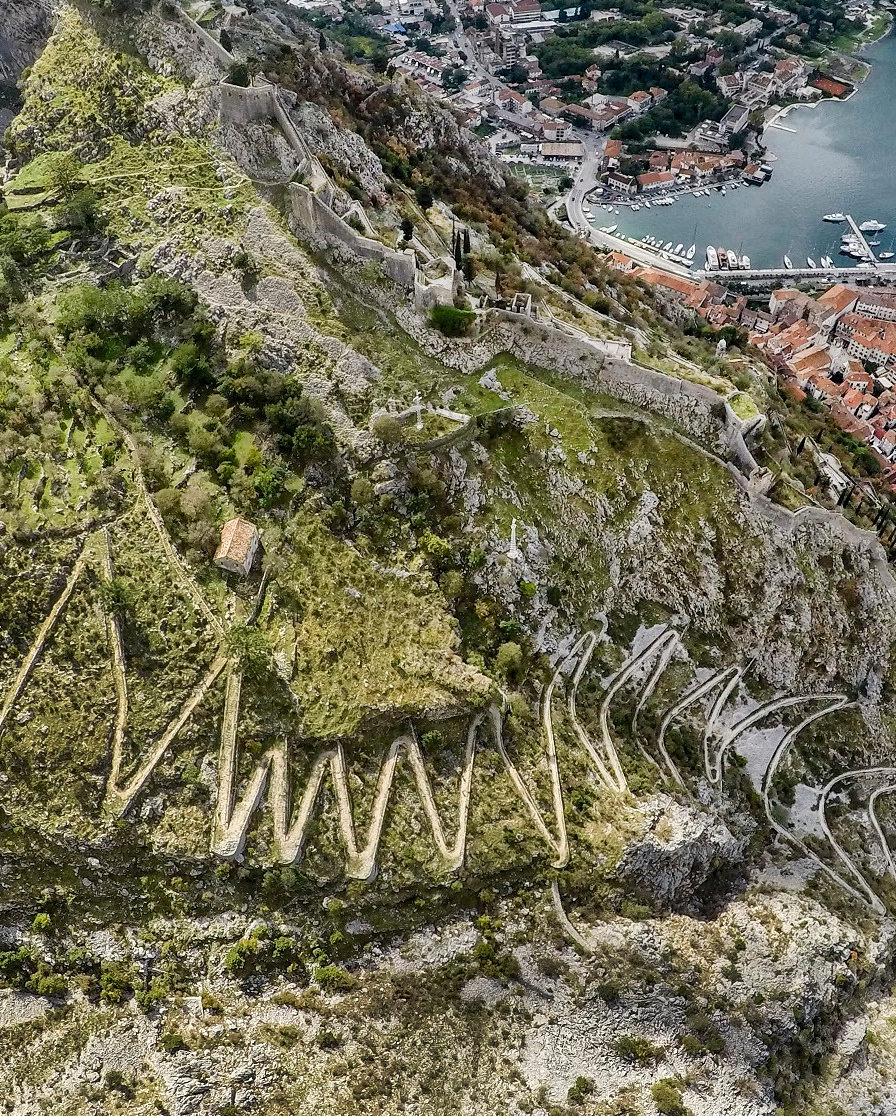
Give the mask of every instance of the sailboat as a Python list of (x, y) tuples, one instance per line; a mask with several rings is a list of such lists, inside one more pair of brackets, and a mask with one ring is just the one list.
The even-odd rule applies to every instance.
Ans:
[(694, 258), (696, 251), (696, 242), (697, 224), (696, 221), (693, 234), (693, 242), (684, 257), (688, 260), (692, 260)]
[(792, 261), (788, 255), (784, 255), (783, 260), (784, 265), (786, 269), (791, 270), (793, 269), (793, 265)]
[(816, 269), (816, 263), (812, 257), (807, 257), (807, 264), (810, 269)]

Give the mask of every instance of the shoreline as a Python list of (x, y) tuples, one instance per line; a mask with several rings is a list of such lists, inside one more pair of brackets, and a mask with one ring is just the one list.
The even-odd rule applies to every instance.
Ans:
[[(761, 135), (763, 140), (767, 131), (774, 125), (787, 118), (790, 112), (795, 109), (816, 109), (823, 104), (832, 103), (846, 103), (858, 93), (873, 71), (873, 66), (869, 61), (867, 72), (854, 86), (851, 92), (845, 98), (825, 96), (810, 102), (793, 102), (780, 108), (764, 123)], [(888, 21), (881, 34), (860, 43), (859, 50), (863, 50), (883, 40), (894, 30), (894, 13), (887, 11)], [(856, 56), (858, 61), (864, 60)]]

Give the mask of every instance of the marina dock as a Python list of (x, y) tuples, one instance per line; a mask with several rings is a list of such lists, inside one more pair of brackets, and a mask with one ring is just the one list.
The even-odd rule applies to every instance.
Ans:
[(852, 216), (847, 213), (846, 219), (853, 233), (868, 253), (872, 258), (873, 264), (869, 262), (869, 266), (881, 267), (881, 266), (868, 242), (866, 237)]

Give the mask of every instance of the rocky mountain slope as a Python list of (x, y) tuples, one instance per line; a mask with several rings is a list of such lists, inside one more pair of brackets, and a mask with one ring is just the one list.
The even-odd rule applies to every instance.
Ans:
[[(226, 39), (169, 4), (126, 13), (85, 3), (56, 8), (52, 35), (20, 86), (0, 229), (0, 874), (0, 1079), (9, 1112), (136, 1113), (733, 1113), (888, 1112), (892, 938), (892, 636), (896, 587), (876, 538), (808, 499), (787, 479), (786, 443), (762, 421), (775, 392), (749, 352), (728, 363), (665, 319), (649, 293), (619, 280), (518, 195), (443, 111), (392, 81), (348, 68), (288, 7), (271, 6), (234, 22)], [(246, 579), (213, 563), (222, 523), (238, 513), (259, 527), (263, 554)], [(26, 61), (35, 41), (32, 5), (15, 0), (5, 57)], [(455, 269), (447, 241), (453, 217), (469, 226), (471, 267)], [(536, 294), (537, 318), (487, 302), (497, 289)], [(250, 87), (225, 81), (247, 59), (257, 71)]]

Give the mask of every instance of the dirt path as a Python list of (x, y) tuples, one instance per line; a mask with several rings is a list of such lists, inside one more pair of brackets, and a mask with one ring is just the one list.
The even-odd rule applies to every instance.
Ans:
[(818, 808), (819, 821), (823, 832), (836, 855), (859, 885), (860, 891), (826, 863), (798, 837), (785, 827), (775, 818), (770, 798), (774, 778), (795, 739), (805, 728), (824, 717), (853, 705), (845, 694), (830, 694), (824, 696), (830, 701), (827, 706), (808, 715), (786, 733), (775, 749), (762, 780), (761, 793), (765, 815), (770, 825), (779, 836), (798, 849), (801, 854), (811, 860), (853, 898), (870, 904), (877, 913), (885, 915), (886, 911), (880, 900), (831, 833), (825, 817), (825, 803), (830, 790), (840, 781), (863, 773), (859, 772), (847, 772), (834, 777), (821, 791)]
[[(116, 614), (103, 609), (112, 659), (113, 674), (117, 701), (116, 718), (113, 733), (111, 771), (107, 782), (106, 795), (111, 791), (118, 791), (125, 733), (128, 715), (128, 697), (124, 655), (118, 618)], [(104, 531), (104, 545), (101, 563), (107, 583), (113, 580), (113, 570), (110, 539), (108, 531)]]
[[(606, 787), (621, 792), (625, 789), (625, 781), (616, 755), (616, 764), (612, 775), (579, 720), (577, 713), (577, 692), (582, 676), (589, 663), (598, 640), (606, 632), (606, 621), (600, 632), (588, 632), (579, 639), (570, 653), (570, 659), (580, 652), (581, 656), (575, 670), (572, 681), (567, 693), (567, 709), (574, 732), (579, 742), (589, 755)], [(612, 758), (608, 756), (606, 761), (612, 765)]]
[(637, 653), (631, 654), (622, 664), (607, 686), (599, 712), (599, 721), (602, 743), (615, 777), (615, 789), (621, 792), (628, 790), (627, 782), (612, 737), (609, 726), (609, 709), (614, 696), (639, 668), (646, 664), (658, 652), (665, 651), (668, 644), (679, 639), (678, 633), (664, 627), (647, 646)]
[(707, 778), (712, 785), (720, 785), (723, 774), (723, 763), (725, 754), (737, 738), (770, 715), (808, 701), (834, 700), (842, 696), (834, 693), (820, 693), (818, 694), (790, 695), (778, 694), (773, 698), (761, 704), (738, 722), (732, 726), (723, 730), (715, 755), (715, 765), (714, 770), (709, 759), (709, 742), (710, 731), (708, 726), (705, 740), (705, 753)]
[[(836, 873), (830, 869), (826, 869), (849, 893), (868, 902), (878, 914), (886, 915), (886, 907), (871, 887), (850, 856), (836, 839), (830, 829), (826, 815), (828, 798), (837, 785), (852, 779), (882, 775), (893, 777), (896, 773), (896, 767), (874, 767), (867, 769), (857, 769), (841, 773), (830, 780), (822, 789), (819, 796), (818, 811), (820, 825), (835, 854), (857, 883), (862, 893), (852, 887)], [(888, 852), (888, 845), (884, 837), (882, 842), (883, 848)], [(879, 836), (883, 837), (882, 831), (878, 830)]]
[(643, 649), (627, 658), (610, 681), (601, 707), (606, 763), (576, 717), (576, 691), (601, 633), (593, 631), (583, 634), (558, 666), (542, 695), (540, 715), (551, 794), (550, 820), (546, 817), (509, 753), (503, 735), (503, 713), (497, 704), (471, 719), (458, 789), (455, 840), (450, 842), (440, 816), (420, 745), (413, 732), (395, 736), (379, 770), (365, 837), (360, 841), (350, 792), (348, 766), (341, 746), (320, 751), (313, 759), (292, 821), (292, 785), (288, 743), (285, 739), (263, 755), (240, 790), (238, 786), (238, 731), (242, 673), (234, 663), (229, 668), (222, 725), (219, 770), (220, 785), (211, 847), (216, 854), (232, 858), (241, 854), (254, 816), (268, 791), (273, 818), (274, 838), (279, 862), (293, 863), (300, 859), (323, 782), (329, 776), (336, 802), (338, 822), (345, 853), (347, 875), (365, 880), (373, 874), (399, 758), (404, 755), (410, 765), (436, 852), (450, 871), (464, 862), (477, 738), (486, 720), (510, 782), (528, 814), (535, 832), (554, 853), (553, 867), (561, 868), (568, 863), (570, 851), (553, 716), (553, 701), (557, 684), (573, 662), (577, 663), (566, 700), (576, 736), (592, 760), (607, 787), (618, 792), (626, 790), (625, 776), (606, 724), (610, 700), (623, 684), (658, 652), (666, 653), (659, 666), (664, 666), (678, 642), (678, 634), (665, 628)]
[(433, 838), (435, 849), (449, 871), (461, 867), (465, 853), (477, 738), (486, 718), (490, 722), (495, 744), (512, 784), (531, 817), (536, 831), (555, 852), (555, 866), (561, 867), (568, 862), (569, 850), (556, 750), (548, 746), (548, 764), (551, 777), (553, 809), (558, 835), (552, 834), (533, 797), (504, 746), (501, 709), (494, 703), (487, 712), (473, 717), (468, 730), (465, 756), (458, 787), (457, 818), (453, 843), (448, 837), (440, 816), (421, 748), (413, 732), (397, 736), (393, 741), (379, 771), (364, 843), (359, 841), (344, 752), (339, 746), (321, 751), (313, 758), (293, 823), (290, 765), (286, 740), (267, 751), (256, 766), (237, 799), (238, 722), (242, 674), (233, 664), (229, 670), (222, 727), (219, 772), (220, 784), (212, 844), (215, 854), (233, 858), (242, 852), (254, 814), (260, 806), (268, 783), (278, 859), (285, 864), (300, 860), (312, 815), (325, 778), (329, 775), (336, 800), (339, 827), (346, 854), (346, 871), (351, 878), (367, 879), (373, 874), (399, 758), (406, 755)]
[[(738, 668), (730, 667), (725, 670), (717, 672), (703, 682), (686, 691), (682, 696), (666, 713), (662, 719), (656, 743), (656, 747), (670, 775), (677, 784), (684, 787), (684, 781), (665, 746), (665, 736), (672, 723), (682, 712), (707, 695), (724, 682), (739, 681), (741, 674)], [(727, 697), (730, 691), (727, 685), (723, 693)]]
[[(877, 815), (877, 799), (883, 795), (896, 792), (896, 785), (890, 784), (876, 789), (869, 798), (867, 809), (868, 818), (878, 838), (887, 863), (887, 868), (892, 878), (896, 882), (896, 864), (890, 846)], [(875, 772), (880, 773), (886, 770), (896, 774), (893, 769), (884, 769), (878, 768)]]
[(230, 666), (221, 735), (220, 782), (212, 850), (221, 856), (235, 857), (242, 851), (253, 815), (259, 807), (269, 780), (274, 836), (279, 861), (290, 864), (300, 859), (314, 808), (328, 770), (336, 800), (339, 826), (346, 853), (346, 871), (351, 878), (368, 879), (373, 874), (392, 786), (402, 751), (406, 754), (433, 837), (435, 848), (449, 871), (461, 866), (465, 853), (475, 751), (476, 736), (485, 714), (474, 717), (468, 731), (466, 753), (458, 789), (458, 819), (453, 844), (446, 835), (425, 766), (423, 753), (415, 734), (402, 734), (394, 739), (379, 771), (373, 799), (370, 821), (363, 845), (359, 843), (348, 780), (348, 766), (341, 746), (319, 752), (313, 759), (294, 822), (290, 824), (292, 801), (288, 744), (285, 740), (264, 754), (236, 803), (239, 708), (242, 676), (237, 666)]
[(145, 503), (149, 517), (155, 529), (165, 553), (181, 584), (196, 606), (222, 640), (225, 636), (223, 625), (211, 608), (206, 598), (174, 546), (160, 513), (152, 500), (139, 459), (139, 449), (131, 434), (105, 406), (91, 393), (91, 398), (95, 407), (125, 445), (131, 458), (134, 476), (138, 491)]
[[(114, 782), (111, 775), (108, 782), (104, 807), (108, 812), (118, 815), (123, 814), (137, 795), (141, 792), (158, 764), (171, 744), (195, 710), (228, 662), (224, 656), (218, 656), (176, 713), (133, 778), (123, 787)], [(119, 771), (115, 774), (120, 777), (120, 756), (119, 752)]]
[(0, 736), (15, 703), (25, 686), (71, 596), (73, 591), (87, 564), (87, 553), (91, 540), (87, 539), (84, 544), (60, 594), (42, 623), (17, 673), (0, 709)]

